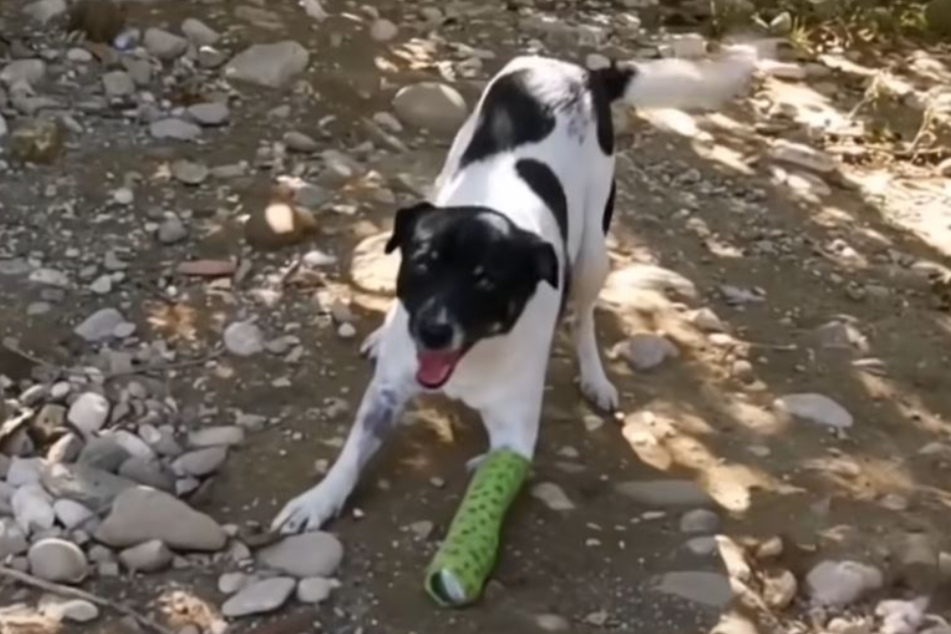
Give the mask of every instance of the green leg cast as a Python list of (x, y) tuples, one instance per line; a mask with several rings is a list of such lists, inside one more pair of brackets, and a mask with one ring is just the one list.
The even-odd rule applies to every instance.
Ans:
[(496, 561), (502, 527), (507, 510), (519, 491), (529, 471), (530, 461), (511, 450), (499, 450), (489, 454), (477, 470), (439, 551), (430, 565), (426, 578), (426, 591), (440, 605), (446, 607), (461, 607), (475, 602), (479, 597)]

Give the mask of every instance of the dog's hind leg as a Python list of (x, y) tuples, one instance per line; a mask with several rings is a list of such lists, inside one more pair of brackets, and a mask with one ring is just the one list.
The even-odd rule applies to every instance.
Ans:
[(341, 453), (327, 475), (320, 483), (288, 502), (272, 523), (272, 530), (288, 533), (319, 529), (324, 523), (338, 515), (355, 486), (364, 467), (381, 446), (396, 424), (405, 405), (418, 391), (411, 366), (403, 362), (414, 357), (406, 355), (405, 344), (413, 345), (404, 329), (401, 333), (399, 325), (389, 321), (379, 340), (379, 357), (372, 380), (364, 394), (353, 425)]
[(613, 411), (619, 404), (618, 391), (608, 378), (603, 366), (595, 328), (594, 310), (610, 266), (605, 236), (608, 222), (613, 211), (613, 159), (606, 169), (607, 179), (602, 172), (595, 178), (602, 182), (589, 197), (589, 205), (585, 213), (584, 232), (581, 251), (574, 265), (572, 283), (572, 298), (576, 315), (574, 335), (582, 392), (594, 405), (605, 411)]

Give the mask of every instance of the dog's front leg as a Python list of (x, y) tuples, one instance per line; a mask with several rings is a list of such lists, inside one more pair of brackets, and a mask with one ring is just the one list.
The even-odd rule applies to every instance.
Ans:
[(324, 523), (338, 515), (356, 485), (362, 470), (368, 461), (382, 445), (384, 440), (397, 422), (406, 403), (415, 393), (412, 380), (406, 380), (402, 377), (384, 377), (378, 369), (361, 401), (355, 421), (340, 455), (327, 475), (320, 483), (287, 503), (272, 524), (272, 530), (288, 533), (319, 529)]

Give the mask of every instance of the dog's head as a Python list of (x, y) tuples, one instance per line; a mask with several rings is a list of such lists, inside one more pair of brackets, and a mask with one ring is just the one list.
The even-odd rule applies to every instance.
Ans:
[(399, 247), (403, 256), (397, 279), (397, 294), (409, 315), (410, 333), (416, 343), (419, 366), (416, 379), (426, 388), (437, 389), (448, 381), (461, 358), (480, 340), (505, 334), (513, 328), (541, 281), (557, 289), (559, 284), (558, 261), (554, 248), (538, 236), (519, 228), (498, 212), (482, 207), (435, 207), (427, 202), (397, 211), (393, 233), (385, 248), (388, 254)]

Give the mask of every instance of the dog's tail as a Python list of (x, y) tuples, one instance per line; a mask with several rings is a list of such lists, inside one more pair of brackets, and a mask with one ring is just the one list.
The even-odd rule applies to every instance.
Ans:
[(701, 108), (716, 108), (726, 101), (736, 96), (747, 86), (755, 68), (755, 59), (750, 55), (735, 54), (729, 57), (717, 60), (691, 61), (680, 59), (669, 59), (641, 62), (615, 62), (607, 67), (591, 71), (594, 79), (602, 86), (611, 102), (623, 101), (636, 107), (645, 109), (668, 108), (690, 109)]

